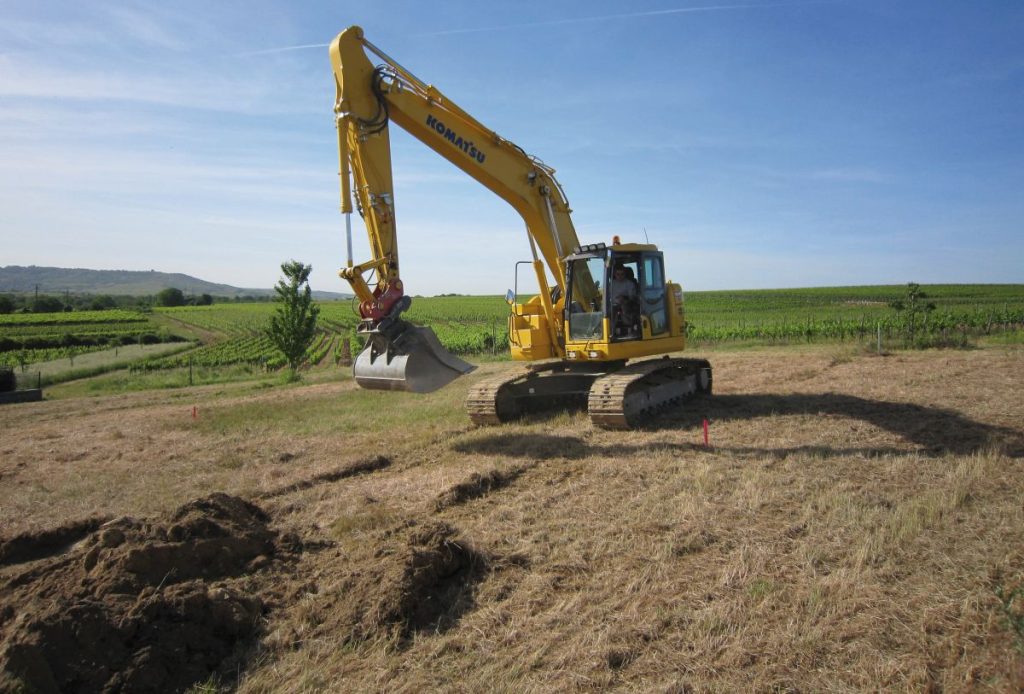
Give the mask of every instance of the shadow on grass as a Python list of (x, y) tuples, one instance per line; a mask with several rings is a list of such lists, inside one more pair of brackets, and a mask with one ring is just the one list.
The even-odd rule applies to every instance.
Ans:
[[(773, 416), (804, 415), (858, 419), (893, 433), (917, 447), (915, 452), (929, 455), (968, 454), (991, 448), (999, 450), (1012, 457), (1024, 457), (1024, 437), (1020, 431), (974, 421), (953, 410), (911, 404), (871, 400), (848, 395), (827, 393), (819, 394), (719, 395), (691, 400), (684, 406), (657, 416), (643, 431), (699, 430), (704, 417), (713, 423)], [(559, 457), (573, 459), (594, 455), (628, 456), (658, 448), (685, 451), (704, 450), (702, 445), (665, 441), (653, 441), (638, 445), (617, 444), (609, 445), (590, 444), (580, 437), (542, 434), (503, 433), (455, 443), (452, 448), (460, 452), (524, 456), (541, 459)], [(781, 456), (808, 454), (825, 456), (907, 454), (906, 448), (871, 446), (843, 448), (815, 445), (779, 448), (757, 447), (713, 448), (719, 452)], [(542, 421), (537, 414), (527, 421)]]

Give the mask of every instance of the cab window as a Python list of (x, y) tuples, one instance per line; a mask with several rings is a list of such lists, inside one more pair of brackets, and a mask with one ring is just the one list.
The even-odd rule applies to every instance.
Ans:
[(603, 340), (604, 301), (602, 294), (601, 279), (604, 275), (605, 261), (603, 257), (576, 259), (569, 264), (569, 295), (566, 303), (570, 340)]

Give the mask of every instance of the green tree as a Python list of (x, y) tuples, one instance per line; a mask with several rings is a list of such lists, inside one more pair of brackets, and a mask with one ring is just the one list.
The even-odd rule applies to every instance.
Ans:
[(312, 301), (312, 296), (308, 281), (312, 268), (297, 261), (291, 260), (281, 265), (283, 276), (275, 287), (277, 306), (275, 314), (271, 316), (267, 332), (269, 338), (286, 359), (293, 378), (314, 338), (320, 307)]
[(116, 302), (110, 295), (97, 295), (91, 299), (88, 306), (89, 310), (106, 310), (116, 308)]
[(9, 296), (5, 295), (0, 295), (0, 314), (8, 314), (13, 312), (15, 308), (14, 302)]
[(160, 306), (171, 307), (184, 306), (186, 302), (182, 290), (172, 287), (164, 289), (157, 293), (156, 298), (156, 304)]
[(64, 304), (56, 297), (45, 295), (41, 295), (33, 301), (32, 309), (33, 313), (50, 313), (63, 312), (65, 308)]
[(928, 314), (935, 310), (936, 306), (933, 302), (927, 301), (928, 295), (921, 289), (919, 284), (910, 281), (907, 285), (906, 298), (892, 301), (889, 305), (898, 312), (902, 312), (905, 317), (907, 330), (910, 344), (914, 345), (916, 328), (919, 322), (923, 325), (927, 320)]

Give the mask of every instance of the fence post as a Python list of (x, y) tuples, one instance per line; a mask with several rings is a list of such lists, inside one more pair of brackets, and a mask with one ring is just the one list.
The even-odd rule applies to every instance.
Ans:
[(881, 339), (881, 322), (879, 321), (877, 325), (877, 352), (880, 356), (882, 352)]

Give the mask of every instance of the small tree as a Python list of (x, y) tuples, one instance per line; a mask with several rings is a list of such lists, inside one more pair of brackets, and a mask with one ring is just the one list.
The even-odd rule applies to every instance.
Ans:
[(921, 289), (919, 284), (910, 281), (907, 286), (907, 293), (904, 299), (891, 301), (889, 305), (898, 312), (903, 312), (906, 318), (910, 345), (915, 343), (915, 330), (919, 317), (923, 325), (929, 313), (935, 310), (936, 306), (933, 302), (927, 301), (928, 295)]
[(286, 359), (293, 378), (314, 338), (320, 307), (314, 303), (308, 281), (312, 268), (292, 259), (280, 266), (284, 275), (275, 287), (277, 306), (275, 314), (271, 317), (267, 332), (269, 338)]

